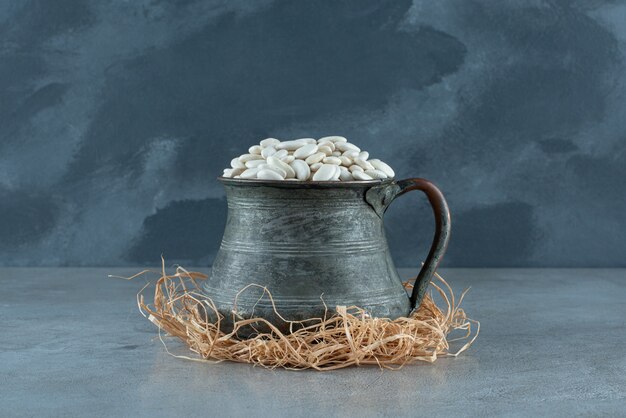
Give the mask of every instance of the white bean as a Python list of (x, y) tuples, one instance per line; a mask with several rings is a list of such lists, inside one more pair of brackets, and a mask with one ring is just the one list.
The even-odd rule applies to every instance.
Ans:
[(357, 157), (357, 158), (354, 159), (354, 162), (365, 170), (373, 170), (374, 168), (370, 162), (366, 161), (363, 160)]
[(318, 139), (318, 142), (330, 141), (336, 144), (338, 143), (347, 142), (347, 140), (345, 137), (339, 136), (327, 136)]
[(339, 180), (341, 172), (339, 165), (334, 165), (335, 167), (335, 171), (332, 178), (331, 179), (332, 181), (336, 181)]
[(233, 159), (232, 159), (230, 164), (232, 168), (245, 168), (245, 163), (241, 162), (238, 157)]
[(267, 138), (259, 142), (261, 147), (274, 146), (278, 145), (281, 141), (275, 138)]
[(358, 158), (363, 159), (361, 160), (367, 161), (369, 157), (369, 152), (365, 151), (361, 151), (358, 156)]
[(303, 140), (300, 140), (284, 141), (274, 147), (278, 150), (282, 150), (282, 149), (290, 151), (293, 151), (309, 143)]
[(342, 181), (349, 181), (353, 180), (353, 177), (349, 170), (345, 167), (344, 166), (340, 166), (340, 174), (339, 179)]
[(371, 177), (363, 172), (361, 171), (356, 171), (352, 172), (352, 176), (353, 176), (355, 180), (364, 180), (362, 181), (372, 180), (372, 177)]
[(318, 152), (306, 158), (305, 161), (307, 164), (311, 165), (318, 162), (322, 161), (326, 156), (325, 154), (321, 152)]
[(263, 164), (265, 165), (259, 166), (259, 170), (263, 169), (267, 169), (275, 171), (279, 174), (280, 174), (282, 178), (285, 178), (287, 174), (286, 171), (279, 167), (267, 164)]
[(370, 163), (374, 168), (383, 172), (390, 178), (391, 178), (395, 177), (395, 173), (393, 169), (388, 165), (382, 161), (378, 159), (373, 159), (369, 161)]
[(262, 159), (264, 158), (260, 155), (254, 154), (244, 154), (239, 157), (239, 161), (243, 163), (245, 163), (248, 161), (253, 160), (257, 160)]
[(323, 164), (324, 163), (318, 162), (315, 163), (310, 165), (310, 170), (313, 172), (318, 170)]
[(342, 155), (343, 154), (339, 151), (333, 151), (331, 155), (334, 156), (338, 157)]
[(273, 154), (274, 157), (279, 159), (285, 157), (289, 154), (287, 150), (280, 150)]
[(264, 170), (260, 170), (257, 174), (257, 179), (276, 180), (283, 180), (283, 177), (282, 177), (275, 171), (267, 169), (262, 169)]
[(248, 151), (250, 154), (261, 155), (262, 147), (259, 145), (253, 145), (255, 146), (251, 146)]
[(251, 178), (255, 178), (259, 170), (259, 167), (253, 167), (255, 168), (250, 168), (246, 170), (240, 174), (241, 178), (247, 179)]
[(319, 147), (319, 151), (323, 153), (327, 156), (330, 156), (332, 153), (333, 152), (330, 147), (326, 146), (327, 145), (323, 145)]
[(293, 156), (298, 159), (302, 159), (303, 160), (312, 155), (318, 152), (318, 146), (315, 144), (307, 144), (299, 148), (294, 151)]
[(348, 167), (352, 165), (353, 163), (353, 162), (349, 157), (343, 156), (339, 156), (341, 157), (337, 157), (341, 160), (341, 164), (344, 166)]
[(329, 147), (334, 153), (335, 149), (335, 145), (333, 142), (327, 141), (321, 141), (323, 142), (318, 142), (318, 144), (320, 147), (323, 146)]
[(374, 169), (372, 170), (365, 170), (364, 173), (375, 179), (386, 179), (388, 176), (383, 172), (379, 170)]
[(313, 181), (328, 181), (332, 179), (335, 174), (335, 167), (338, 167), (337, 166), (329, 164), (323, 164), (315, 173), (313, 176)]
[(272, 146), (271, 145), (262, 149), (261, 154), (262, 157), (266, 158), (275, 154), (276, 154), (277, 150)]
[(296, 173), (296, 177), (298, 180), (305, 181), (310, 177), (311, 172), (310, 168), (308, 164), (302, 160), (294, 160), (290, 165), (295, 172)]
[(282, 161), (274, 156), (270, 156), (272, 157), (268, 157), (267, 161), (268, 165), (271, 165), (276, 166), (285, 170), (286, 174), (286, 178), (293, 178), (295, 177), (295, 173), (293, 169), (286, 163)]
[(353, 173), (355, 172), (353, 171), (359, 171), (363, 172), (364, 171), (363, 168), (357, 165), (352, 165), (349, 167), (349, 171)]
[(263, 159), (259, 159), (261, 160), (251, 160), (246, 162), (245, 165), (246, 168), (250, 168), (257, 167), (263, 164), (266, 164), (266, 161)]
[(299, 141), (304, 142), (310, 144), (317, 144), (317, 141), (313, 138), (300, 138), (293, 141)]
[(361, 149), (355, 145), (348, 142), (342, 142), (336, 144), (336, 149), (337, 149), (344, 152), (350, 150), (354, 151), (361, 152)]
[(342, 162), (340, 158), (336, 157), (325, 157), (322, 161), (323, 163), (328, 164), (340, 165)]
[(342, 155), (352, 159), (357, 158), (358, 158), (359, 154), (361, 154), (357, 151), (353, 150), (344, 151)]

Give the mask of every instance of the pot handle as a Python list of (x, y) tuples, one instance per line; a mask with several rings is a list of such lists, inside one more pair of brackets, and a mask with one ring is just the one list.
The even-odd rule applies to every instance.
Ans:
[(435, 219), (435, 233), (431, 247), (427, 257), (416, 279), (410, 298), (411, 308), (413, 312), (420, 304), (425, 294), (429, 284), (447, 248), (451, 229), (451, 219), (448, 205), (442, 193), (434, 184), (427, 180), (422, 178), (411, 178), (396, 182), (399, 189), (396, 197), (414, 190), (419, 190), (425, 193), (432, 207)]

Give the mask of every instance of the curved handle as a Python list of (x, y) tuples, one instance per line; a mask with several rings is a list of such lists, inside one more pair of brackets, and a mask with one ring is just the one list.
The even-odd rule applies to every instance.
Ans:
[(411, 178), (396, 182), (400, 189), (396, 195), (398, 196), (414, 190), (419, 190), (425, 193), (433, 209), (436, 224), (435, 233), (431, 247), (427, 257), (417, 277), (410, 297), (411, 307), (412, 310), (416, 309), (421, 302), (425, 294), (427, 288), (447, 248), (451, 227), (451, 220), (448, 205), (441, 191), (432, 183), (426, 179), (418, 178)]

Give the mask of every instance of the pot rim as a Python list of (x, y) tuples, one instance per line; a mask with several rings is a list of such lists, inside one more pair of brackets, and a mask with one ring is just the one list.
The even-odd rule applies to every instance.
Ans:
[(249, 186), (266, 186), (280, 188), (295, 188), (306, 189), (329, 188), (359, 188), (390, 184), (395, 180), (395, 178), (351, 181), (296, 181), (274, 180), (252, 179), (237, 179), (218, 176), (217, 180), (226, 185)]

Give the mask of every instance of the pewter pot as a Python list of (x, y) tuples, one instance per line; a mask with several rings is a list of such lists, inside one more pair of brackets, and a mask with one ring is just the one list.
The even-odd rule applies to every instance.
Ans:
[[(203, 284), (203, 291), (214, 303), (221, 316), (223, 329), (232, 329), (233, 311), (241, 318), (258, 317), (265, 318), (282, 331), (289, 332), (289, 322), (323, 317), (327, 306), (331, 310), (340, 305), (361, 307), (374, 317), (395, 318), (408, 315), (420, 304), (433, 274), (446, 250), (450, 231), (450, 216), (448, 206), (441, 192), (429, 181), (421, 179), (332, 182), (296, 182), (219, 178), (225, 187), (228, 206), (228, 217), (221, 245), (208, 280)], [(433, 209), (436, 225), (434, 240), (409, 297), (404, 288), (392, 261), (383, 226), (383, 214), (395, 198), (411, 190), (420, 190), (426, 194)], [(242, 329), (239, 335), (268, 331), (268, 326)], [(269, 290), (272, 299), (263, 294), (263, 286)]]

